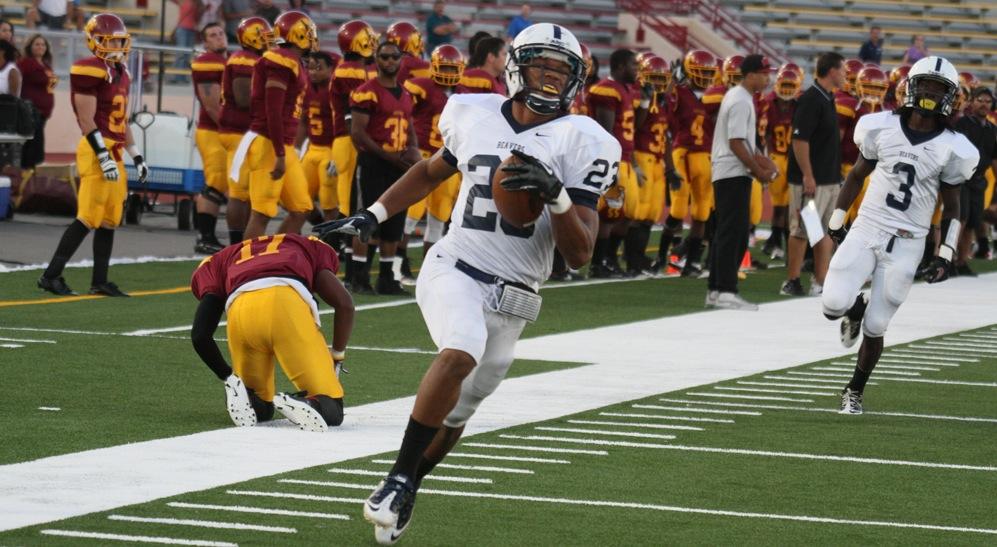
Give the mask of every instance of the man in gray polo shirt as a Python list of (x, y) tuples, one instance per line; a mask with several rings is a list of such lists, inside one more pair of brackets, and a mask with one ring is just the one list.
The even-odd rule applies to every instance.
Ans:
[(776, 176), (777, 170), (758, 145), (756, 115), (753, 96), (769, 87), (772, 68), (762, 55), (753, 54), (745, 57), (741, 66), (743, 81), (725, 93), (718, 114), (712, 145), (712, 175), (715, 197), (716, 228), (713, 243), (706, 306), (727, 309), (757, 310), (758, 306), (743, 299), (737, 291), (739, 265), (747, 247), (749, 232), (749, 214), (752, 176), (766, 184)]

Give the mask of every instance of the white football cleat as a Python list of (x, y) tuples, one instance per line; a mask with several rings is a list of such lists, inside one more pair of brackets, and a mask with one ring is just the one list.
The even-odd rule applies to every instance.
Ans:
[(316, 432), (326, 432), (329, 428), (321, 414), (306, 401), (302, 398), (294, 395), (283, 393), (277, 393), (274, 398), (274, 408), (290, 421), (296, 425), (302, 430)]
[[(841, 320), (840, 327), (840, 340), (842, 345), (846, 348), (851, 348), (857, 341), (861, 333), (861, 327), (864, 316), (865, 310), (868, 304), (868, 295), (865, 293), (860, 293), (852, 307)], [(848, 314), (858, 316), (858, 319), (852, 320)]]
[(863, 413), (863, 393), (854, 391), (849, 388), (845, 388), (841, 395), (841, 404), (839, 412), (841, 414), (859, 415)]
[(252, 406), (249, 395), (244, 383), (237, 375), (233, 373), (224, 381), (225, 386), (227, 409), (231, 419), (236, 426), (242, 427), (253, 426), (257, 424), (257, 416), (255, 411)]

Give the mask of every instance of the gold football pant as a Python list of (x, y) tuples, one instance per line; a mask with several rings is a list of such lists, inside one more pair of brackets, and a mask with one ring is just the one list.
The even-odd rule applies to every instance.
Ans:
[(666, 186), (664, 169), (665, 167), (664, 158), (650, 152), (634, 151), (634, 159), (646, 177), (645, 183), (639, 190), (639, 197), (637, 209), (634, 219), (639, 221), (656, 222), (660, 219), (664, 207)]
[(784, 154), (772, 153), (770, 158), (776, 166), (779, 173), (775, 179), (770, 182), (768, 188), (773, 207), (787, 207), (789, 204), (789, 191), (787, 179), (788, 160), (788, 156)]
[(322, 210), (336, 209), (339, 205), (337, 190), (338, 177), (330, 177), (327, 170), (332, 157), (332, 148), (328, 146), (320, 146), (309, 143), (308, 148), (301, 161), (303, 170), (308, 184), (309, 195), (313, 200), (318, 199)]
[[(694, 221), (707, 221), (712, 210), (714, 201), (711, 177), (711, 165), (710, 152), (690, 152), (685, 148), (675, 148), (673, 152), (673, 162), (678, 173), (684, 180), (679, 190), (670, 190), (671, 200), (671, 207), (670, 216), (683, 220), (688, 212)], [(691, 211), (688, 209), (691, 202)]]
[(274, 180), (271, 175), (276, 158), (271, 140), (261, 135), (254, 138), (245, 161), (249, 163), (249, 189), (251, 210), (271, 218), (277, 215), (278, 200), (289, 212), (308, 212), (312, 210), (313, 203), (308, 193), (307, 182), (295, 149), (289, 145), (284, 144), (285, 160), (285, 173), (280, 179)]
[(221, 142), (218, 131), (203, 129), (197, 129), (195, 133), (195, 142), (202, 159), (204, 177), (206, 186), (215, 190), (224, 195), (228, 190), (228, 186), (226, 151)]
[(116, 158), (119, 176), (116, 181), (110, 181), (105, 178), (96, 155), (85, 137), (79, 141), (76, 153), (77, 166), (80, 176), (80, 183), (77, 199), (77, 218), (89, 228), (94, 229), (102, 227), (115, 228), (120, 224), (123, 210), (123, 205), (127, 195), (127, 176), (124, 165), (120, 158), (120, 143), (104, 138), (108, 148)]
[(286, 286), (277, 286), (239, 294), (228, 310), (227, 338), (234, 372), (264, 401), (272, 402), (275, 392), (273, 361), (275, 357), (289, 379), (297, 390), (306, 390), (310, 396), (325, 395), (334, 398), (343, 398), (343, 388), (335, 374), (333, 361), (325, 339), (314, 320), (310, 308), (293, 288)]
[(233, 161), (235, 153), (244, 134), (236, 133), (219, 133), (219, 142), (224, 149), (226, 154), (225, 167), (225, 174), (228, 186), (228, 194), (230, 198), (248, 202), (249, 200), (249, 170), (248, 159), (243, 162), (239, 172), (239, 180), (228, 179), (228, 175)]
[(350, 202), (357, 159), (357, 151), (349, 134), (334, 138), (332, 146), (332, 156), (337, 168), (337, 191), (340, 210), (344, 215), (350, 215)]

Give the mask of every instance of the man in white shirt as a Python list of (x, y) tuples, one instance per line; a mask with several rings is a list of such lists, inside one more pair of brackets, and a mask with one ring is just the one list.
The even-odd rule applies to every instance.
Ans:
[(757, 310), (758, 306), (745, 300), (737, 294), (738, 268), (747, 246), (749, 226), (749, 212), (752, 177), (764, 182), (772, 180), (778, 173), (757, 142), (757, 122), (753, 96), (769, 87), (772, 68), (764, 57), (753, 53), (745, 57), (740, 68), (744, 79), (724, 95), (717, 118), (712, 146), (712, 175), (716, 206), (715, 212), (717, 221), (706, 302), (707, 307), (730, 309)]

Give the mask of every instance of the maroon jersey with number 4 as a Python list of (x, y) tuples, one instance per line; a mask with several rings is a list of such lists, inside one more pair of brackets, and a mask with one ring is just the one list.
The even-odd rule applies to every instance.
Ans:
[(204, 260), (194, 272), (191, 282), (191, 289), (196, 298), (200, 300), (207, 294), (214, 294), (225, 298), (245, 283), (268, 277), (284, 277), (293, 278), (303, 283), (308, 290), (314, 292), (314, 281), (320, 271), (329, 270), (334, 273), (338, 270), (339, 262), (335, 250), (314, 236), (307, 237), (296, 234), (277, 234), (272, 236), (263, 236), (231, 245)]

